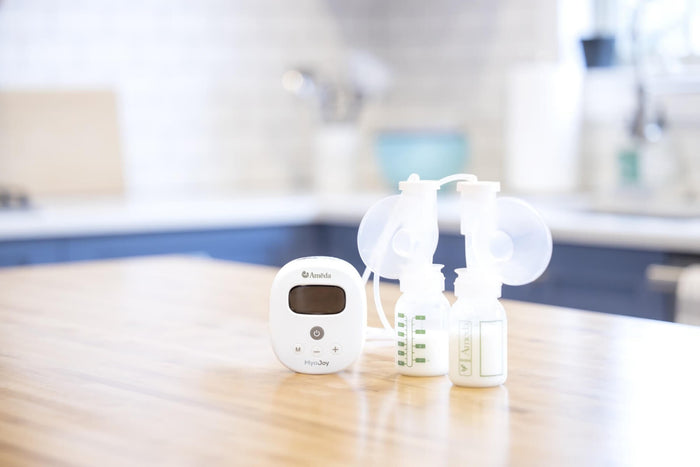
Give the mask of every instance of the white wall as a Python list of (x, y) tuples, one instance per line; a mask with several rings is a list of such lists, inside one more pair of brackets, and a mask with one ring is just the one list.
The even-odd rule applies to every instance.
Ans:
[(106, 88), (115, 90), (119, 103), (127, 188), (132, 193), (189, 189), (299, 187), (308, 182), (312, 134), (317, 121), (314, 110), (282, 91), (279, 80), (285, 68), (300, 64), (330, 68), (340, 63), (350, 47), (367, 49), (386, 61), (394, 71), (395, 85), (383, 101), (372, 104), (361, 118), (364, 144), (359, 159), (365, 187), (379, 184), (371, 153), (372, 136), (379, 128), (455, 126), (469, 133), (473, 159), (471, 169), (487, 179), (500, 177), (503, 146), (504, 89), (508, 67), (520, 62), (557, 59), (556, 0), (386, 1), (299, 0), (294, 2), (265, 0), (150, 0), (146, 1), (6, 0), (0, 2), (0, 89), (49, 89)]

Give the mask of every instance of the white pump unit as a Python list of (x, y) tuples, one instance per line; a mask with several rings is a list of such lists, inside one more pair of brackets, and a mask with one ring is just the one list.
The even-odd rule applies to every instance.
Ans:
[(317, 256), (296, 259), (283, 266), (274, 279), (270, 293), (269, 326), (273, 349), (280, 362), (292, 370), (300, 373), (321, 374), (337, 372), (351, 365), (360, 355), (364, 343), (366, 320), (366, 294), (364, 284), (356, 270), (348, 263), (338, 258)]

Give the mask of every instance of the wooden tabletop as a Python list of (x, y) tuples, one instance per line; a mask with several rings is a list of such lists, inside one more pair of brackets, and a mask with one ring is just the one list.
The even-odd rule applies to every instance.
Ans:
[[(344, 373), (316, 376), (293, 374), (277, 361), (270, 346), (267, 328), (268, 292), (276, 269), (184, 257), (155, 258), (17, 268), (0, 270), (0, 465), (178, 465), (207, 466), (220, 464), (521, 465), (700, 465), (700, 328), (506, 301), (509, 320), (509, 378), (505, 386), (491, 389), (454, 388), (447, 377), (417, 378), (396, 375), (392, 347), (369, 341), (360, 360)], [(388, 306), (398, 297), (397, 288), (387, 285), (383, 291)], [(371, 325), (378, 323), (370, 304)]]

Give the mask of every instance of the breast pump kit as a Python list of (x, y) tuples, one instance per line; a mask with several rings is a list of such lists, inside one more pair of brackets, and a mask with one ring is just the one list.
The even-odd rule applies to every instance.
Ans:
[[(270, 329), (274, 351), (283, 364), (296, 372), (318, 374), (337, 372), (352, 364), (361, 353), (366, 334), (366, 313), (365, 281), (373, 274), (375, 304), (382, 325), (393, 334), (397, 373), (414, 376), (434, 376), (448, 374), (454, 385), (474, 387), (496, 386), (505, 382), (507, 375), (507, 322), (505, 310), (499, 301), (502, 284), (521, 285), (531, 282), (543, 273), (551, 259), (552, 245), (551, 233), (542, 218), (530, 205), (519, 199), (497, 196), (501, 185), (497, 182), (484, 182), (469, 174), (457, 174), (438, 180), (421, 180), (414, 174), (399, 184), (400, 194), (382, 199), (370, 208), (361, 221), (357, 238), (360, 255), (367, 268), (362, 278), (346, 261), (328, 257), (311, 257), (294, 260), (280, 270), (273, 283), (270, 300)], [(458, 269), (454, 289), (457, 301), (451, 306), (444, 294), (445, 280), (441, 265), (432, 263), (438, 240), (437, 192), (443, 185), (456, 181), (460, 199), (461, 233), (465, 239), (465, 268)], [(388, 323), (381, 304), (379, 289), (379, 278), (398, 279), (401, 293), (394, 310), (394, 328)]]

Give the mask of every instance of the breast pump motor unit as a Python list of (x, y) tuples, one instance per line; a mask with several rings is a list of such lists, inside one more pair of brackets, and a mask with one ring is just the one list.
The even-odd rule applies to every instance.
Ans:
[[(363, 279), (374, 273), (374, 300), (382, 325), (394, 334), (396, 370), (402, 374), (417, 376), (449, 375), (454, 384), (466, 386), (490, 386), (502, 384), (507, 377), (507, 323), (504, 309), (498, 301), (502, 284), (521, 285), (534, 280), (545, 270), (551, 256), (552, 242), (550, 232), (539, 214), (528, 204), (514, 198), (496, 198), (500, 185), (495, 182), (479, 182), (474, 175), (458, 174), (437, 181), (421, 180), (415, 174), (399, 184), (401, 194), (385, 198), (374, 204), (363, 217), (358, 232), (358, 246), (361, 258), (367, 267)], [(299, 312), (294, 296), (298, 286), (321, 285), (300, 276), (298, 269), (311, 269), (309, 263), (319, 258), (301, 258), (282, 268), (273, 285), (270, 306), (270, 325), (275, 352), (282, 363), (294, 371), (309, 373), (330, 373), (348, 367), (360, 353), (365, 318), (363, 281), (350, 265), (342, 269), (352, 278), (347, 296), (362, 295), (347, 302), (353, 305), (338, 312), (330, 297), (312, 292), (313, 314)], [(441, 186), (455, 181), (460, 194), (461, 232), (465, 237), (466, 268), (459, 269), (455, 287), (456, 303), (451, 307), (443, 293), (445, 286), (442, 265), (432, 263), (438, 240), (437, 192)], [(321, 317), (326, 327), (334, 328), (332, 340), (351, 350), (344, 358), (324, 366), (303, 364), (309, 355), (305, 348), (310, 346), (312, 353), (322, 348), (306, 338)], [(379, 277), (398, 280), (402, 294), (395, 306), (395, 329), (391, 327), (384, 314), (379, 294)], [(355, 323), (362, 321), (362, 327), (352, 326), (343, 332), (342, 320)], [(321, 350), (330, 360), (334, 354)], [(324, 281), (322, 285), (330, 285), (332, 281)]]
[(329, 257), (309, 257), (293, 260), (282, 267), (274, 279), (270, 296), (269, 324), (273, 349), (281, 363), (297, 373), (321, 374), (337, 372), (352, 364), (361, 353), (365, 338), (366, 314), (366, 297), (364, 284), (354, 267), (341, 259)]

